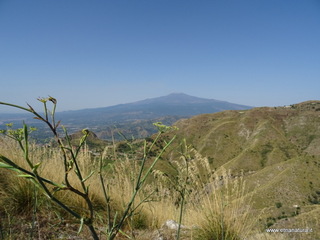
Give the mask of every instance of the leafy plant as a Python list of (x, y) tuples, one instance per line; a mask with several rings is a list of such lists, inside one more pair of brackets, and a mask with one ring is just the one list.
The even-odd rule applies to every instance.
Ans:
[[(29, 104), (28, 108), (4, 102), (0, 102), (0, 104), (9, 106), (27, 111), (34, 115), (34, 118), (39, 120), (47, 125), (51, 131), (56, 142), (61, 152), (64, 178), (62, 182), (57, 182), (43, 176), (39, 170), (42, 163), (41, 159), (32, 159), (30, 156), (30, 143), (29, 136), (30, 132), (36, 129), (30, 128), (24, 123), (22, 128), (18, 129), (13, 129), (11, 124), (8, 124), (6, 130), (2, 130), (1, 133), (15, 140), (18, 144), (23, 154), (23, 157), (28, 166), (19, 165), (7, 157), (0, 154), (0, 167), (18, 172), (18, 176), (30, 180), (48, 199), (73, 216), (79, 221), (80, 225), (78, 233), (82, 231), (83, 225), (87, 226), (93, 239), (99, 239), (94, 223), (95, 219), (95, 211), (93, 205), (93, 201), (90, 194), (90, 187), (87, 181), (96, 173), (93, 171), (85, 175), (80, 166), (79, 156), (89, 134), (89, 131), (85, 129), (82, 131), (83, 135), (76, 147), (74, 147), (68, 134), (67, 129), (62, 126), (66, 143), (59, 137), (58, 128), (60, 125), (60, 121), (56, 122), (55, 115), (57, 100), (52, 97), (37, 99), (43, 104), (44, 112), (43, 116), (33, 109)], [(136, 205), (134, 205), (136, 197), (143, 187), (154, 167), (162, 155), (174, 140), (175, 136), (170, 139), (154, 158), (148, 168), (146, 162), (156, 143), (162, 134), (171, 128), (160, 123), (155, 124), (159, 131), (153, 142), (148, 147), (145, 140), (143, 159), (142, 157), (139, 173), (135, 181), (135, 188), (131, 195), (131, 198), (122, 214), (116, 212), (114, 216), (111, 216), (110, 194), (108, 190), (108, 186), (105, 182), (104, 178), (101, 158), (99, 171), (100, 181), (107, 208), (107, 212), (108, 226), (106, 232), (108, 239), (112, 240), (117, 236), (125, 222), (129, 217), (133, 216), (138, 207), (148, 200), (146, 198)], [(74, 208), (67, 203), (63, 198), (57, 198), (59, 192), (64, 192), (66, 195), (73, 194), (84, 200), (86, 211)], [(75, 175), (77, 182), (71, 181), (70, 175)], [(52, 109), (48, 110), (48, 103), (52, 103)]]

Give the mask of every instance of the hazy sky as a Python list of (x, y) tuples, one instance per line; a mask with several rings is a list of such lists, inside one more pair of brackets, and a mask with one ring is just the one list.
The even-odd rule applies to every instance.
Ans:
[[(107, 106), (161, 96), (174, 92), (182, 92), (190, 95), (255, 106), (280, 106), (310, 100), (320, 100), (320, 0), (315, 0), (119, 0), (0, 0), (0, 100), (23, 105), (27, 102), (36, 105), (36, 98), (51, 95), (59, 100), (58, 111)], [(8, 112), (9, 107), (0, 107), (0, 112)]]

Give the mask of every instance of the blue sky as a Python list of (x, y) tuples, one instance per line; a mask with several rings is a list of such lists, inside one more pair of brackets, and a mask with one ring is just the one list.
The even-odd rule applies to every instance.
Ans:
[[(37, 106), (36, 98), (51, 95), (59, 100), (58, 111), (107, 106), (161, 96), (174, 92), (182, 92), (190, 95), (255, 106), (280, 106), (310, 100), (320, 100), (320, 0), (212, 0), (208, 1), (202, 0), (72, 0), (0, 0), (0, 100), (23, 105), (27, 102)], [(9, 107), (0, 107), (0, 112), (9, 112)]]

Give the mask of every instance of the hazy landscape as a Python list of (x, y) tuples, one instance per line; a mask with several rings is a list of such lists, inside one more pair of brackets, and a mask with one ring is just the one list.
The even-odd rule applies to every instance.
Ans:
[[(182, 118), (190, 117), (198, 114), (218, 112), (224, 110), (247, 109), (252, 107), (217, 100), (200, 98), (181, 93), (174, 93), (165, 96), (147, 99), (131, 103), (117, 105), (103, 108), (83, 109), (84, 110), (58, 112), (56, 115), (58, 119), (62, 121), (63, 125), (67, 127), (70, 133), (72, 133), (87, 128), (94, 132), (101, 139), (108, 140), (112, 140), (112, 136), (118, 140), (122, 138), (117, 132), (121, 131), (126, 137), (143, 138), (147, 137), (156, 132), (153, 123), (159, 121), (165, 124), (170, 125)], [(43, 128), (43, 124), (36, 121), (29, 114), (0, 114), (0, 120), (3, 123), (11, 122), (20, 124), (23, 120), (31, 125), (41, 129), (36, 137), (38, 141), (46, 141), (50, 135), (48, 129)]]
[(320, 240), (320, 56), (320, 0), (307, 1), (231, 0), (226, 1), (134, 0), (111, 1), (107, 0), (70, 0), (42, 1), (0, 0), (0, 234), (0, 240), (28, 239), (33, 240), (126, 240)]
[[(73, 125), (74, 132), (69, 135), (70, 145), (77, 146), (84, 134), (76, 129), (87, 125), (89, 132), (80, 157), (83, 171), (88, 173), (96, 168), (101, 155), (109, 188), (112, 209), (121, 213), (123, 208), (130, 198), (131, 189), (137, 178), (137, 166), (143, 157), (144, 141), (149, 146), (156, 137), (156, 129), (151, 122), (169, 119), (167, 124), (174, 127), (170, 130), (163, 132), (149, 153), (145, 163), (149, 166), (171, 138), (175, 139), (157, 161), (145, 190), (140, 193), (137, 202), (142, 201), (140, 210), (126, 220), (123, 231), (135, 239), (175, 239), (176, 231), (163, 224), (170, 219), (178, 222), (182, 195), (185, 200), (183, 204), (183, 214), (181, 239), (215, 239), (214, 234), (221, 237), (220, 227), (215, 227), (215, 219), (208, 215), (207, 223), (202, 220), (209, 208), (212, 213), (223, 216), (225, 227), (225, 239), (281, 239), (315, 239), (320, 237), (318, 229), (320, 205), (320, 146), (320, 101), (311, 101), (279, 107), (252, 107), (193, 97), (183, 94), (172, 94), (167, 96), (103, 109), (89, 109), (56, 114), (65, 118), (67, 128)], [(32, 185), (28, 187), (28, 181), (3, 168), (0, 172), (7, 177), (2, 179), (0, 197), (2, 218), (1, 233), (3, 239), (16, 238), (27, 232), (32, 235), (39, 234), (39, 238), (55, 238), (66, 234), (71, 237), (75, 235), (76, 222), (55, 207), (45, 202), (40, 191), (37, 199), (36, 212), (34, 212)], [(48, 170), (53, 163), (58, 164), (59, 158), (59, 150), (53, 139), (46, 141), (52, 145), (48, 149), (41, 141), (32, 147), (34, 161), (42, 161), (44, 176), (56, 179)], [(17, 145), (8, 138), (1, 137), (1, 154), (24, 166)], [(91, 189), (91, 197), (98, 215), (106, 214), (106, 206), (98, 186)], [(12, 119), (21, 126), (21, 117), (32, 125), (35, 121), (25, 116), (14, 118), (11, 114), (7, 120), (2, 114), (2, 127)], [(71, 200), (68, 195), (58, 195), (70, 205), (85, 208), (81, 200)], [(106, 123), (110, 130), (118, 118), (119, 124), (107, 138), (102, 138)], [(40, 224), (43, 219), (43, 214), (56, 214), (44, 225)], [(289, 229), (299, 232), (267, 233), (273, 229)], [(44, 132), (44, 127), (32, 133), (32, 138), (41, 137)], [(46, 228), (54, 223), (60, 230), (58, 235)], [(105, 219), (95, 219), (96, 229), (106, 224)], [(34, 224), (35, 216), (40, 225), (27, 226), (28, 221)], [(24, 220), (26, 225), (23, 229), (15, 224)], [(148, 195), (153, 201), (144, 203), (142, 199)], [(86, 239), (88, 232), (84, 231), (78, 238)], [(92, 177), (91, 184), (98, 185), (96, 177)], [(55, 174), (60, 171), (57, 165), (53, 165)], [(116, 134), (123, 138), (111, 141)], [(112, 123), (105, 120), (113, 114)], [(97, 230), (104, 240), (103, 230)], [(118, 233), (117, 238), (122, 239), (125, 235)], [(134, 138), (132, 128), (138, 129)], [(125, 133), (132, 134), (125, 140)], [(227, 204), (221, 210), (220, 204)], [(198, 209), (198, 204), (206, 209)], [(71, 228), (66, 227), (71, 220)], [(222, 203), (216, 202), (218, 196)], [(100, 120), (91, 122), (93, 118)], [(120, 183), (128, 184), (120, 187)], [(167, 210), (161, 210), (165, 205)], [(218, 226), (223, 222), (217, 221)], [(204, 114), (197, 113), (204, 110)], [(78, 119), (85, 119), (83, 123)]]

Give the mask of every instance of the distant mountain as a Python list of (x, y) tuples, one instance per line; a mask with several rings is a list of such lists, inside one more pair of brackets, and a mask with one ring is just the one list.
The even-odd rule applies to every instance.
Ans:
[(70, 111), (58, 113), (57, 116), (65, 124), (69, 125), (69, 127), (75, 127), (90, 128), (97, 133), (100, 138), (111, 139), (111, 129), (114, 129), (114, 125), (126, 134), (138, 137), (146, 137), (154, 132), (153, 122), (157, 121), (161, 121), (166, 124), (170, 125), (179, 119), (205, 113), (212, 113), (227, 110), (249, 109), (252, 107), (217, 100), (200, 98), (181, 93), (174, 93), (166, 96), (148, 99), (126, 104), (121, 104), (109, 107), (86, 109), (74, 111)]
[(180, 116), (187, 117), (205, 113), (212, 113), (225, 110), (250, 109), (252, 107), (211, 99), (207, 99), (190, 96), (182, 93), (174, 93), (166, 96), (148, 99), (126, 104), (121, 104), (109, 107), (86, 109), (74, 111), (61, 112), (59, 115), (63, 120), (68, 121), (72, 120), (77, 121), (87, 121), (89, 120), (95, 122), (114, 122), (143, 119), (144, 120), (152, 119), (167, 116)]
[[(154, 133), (155, 129), (152, 124), (153, 122), (160, 121), (165, 124), (170, 125), (180, 119), (206, 113), (212, 113), (227, 110), (242, 110), (249, 109), (252, 107), (212, 99), (208, 99), (196, 97), (181, 93), (175, 93), (165, 96), (147, 99), (131, 103), (117, 105), (108, 107), (87, 109), (72, 111), (58, 112), (55, 118), (61, 120), (62, 124), (66, 126), (70, 132), (75, 132), (84, 128), (88, 128), (96, 133), (100, 138), (107, 139), (111, 139), (112, 131), (116, 128), (120, 130), (125, 134), (129, 136), (139, 137), (146, 137)], [(24, 115), (15, 119), (17, 120), (22, 119)], [(34, 122), (34, 120), (30, 119), (26, 122)], [(9, 118), (15, 120), (14, 115)], [(3, 118), (0, 118), (1, 122), (5, 122)]]

